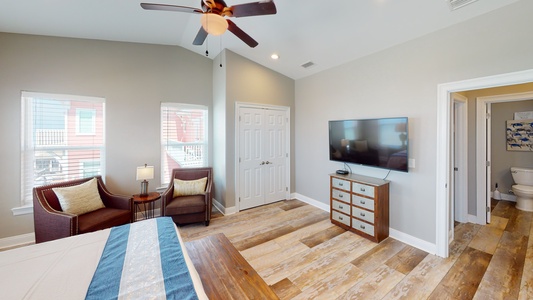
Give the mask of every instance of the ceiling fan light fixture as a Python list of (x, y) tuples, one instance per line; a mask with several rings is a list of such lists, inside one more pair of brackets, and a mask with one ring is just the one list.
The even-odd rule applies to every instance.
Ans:
[(201, 18), (201, 23), (204, 30), (210, 34), (217, 36), (222, 34), (227, 30), (228, 26), (228, 24), (225, 18), (217, 14), (211, 13), (204, 13)]

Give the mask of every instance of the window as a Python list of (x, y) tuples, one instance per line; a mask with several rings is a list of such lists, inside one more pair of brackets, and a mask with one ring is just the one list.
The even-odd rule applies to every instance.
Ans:
[(97, 175), (104, 175), (105, 151), (104, 125), (105, 99), (89, 97), (26, 92), (22, 92), (22, 131), (21, 184), (22, 206), (32, 205), (32, 187), (63, 181), (82, 178)]
[(161, 164), (162, 168), (161, 177), (161, 183), (164, 185), (169, 183), (172, 169), (176, 168), (199, 167), (207, 166), (207, 149), (208, 145), (207, 140), (208, 116), (207, 106), (170, 103), (161, 103)]
[(76, 133), (79, 135), (94, 135), (96, 128), (96, 110), (92, 109), (78, 108), (76, 111)]
[(92, 177), (96, 176), (100, 174), (100, 161), (98, 160), (87, 160), (81, 162), (81, 166), (80, 166), (83, 171), (83, 176), (81, 176), (85, 178), (88, 177)]

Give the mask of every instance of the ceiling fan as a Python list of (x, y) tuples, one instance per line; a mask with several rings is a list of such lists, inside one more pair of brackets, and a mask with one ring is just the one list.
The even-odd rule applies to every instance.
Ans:
[(148, 10), (175, 11), (189, 13), (202, 14), (201, 21), (202, 25), (193, 42), (194, 45), (202, 45), (209, 34), (220, 35), (227, 30), (231, 32), (252, 48), (257, 46), (258, 42), (251, 37), (237, 26), (234, 22), (226, 18), (233, 17), (245, 17), (252, 16), (276, 14), (276, 6), (272, 0), (267, 0), (256, 2), (235, 5), (228, 7), (223, 0), (201, 0), (201, 8), (195, 8), (191, 7), (165, 4), (143, 3), (140, 4), (143, 9)]

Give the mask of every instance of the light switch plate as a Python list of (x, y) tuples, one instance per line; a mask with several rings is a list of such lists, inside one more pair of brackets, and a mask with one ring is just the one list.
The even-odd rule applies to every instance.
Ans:
[(408, 161), (408, 166), (409, 168), (413, 168), (414, 170), (415, 166), (415, 159), (413, 158), (409, 158)]

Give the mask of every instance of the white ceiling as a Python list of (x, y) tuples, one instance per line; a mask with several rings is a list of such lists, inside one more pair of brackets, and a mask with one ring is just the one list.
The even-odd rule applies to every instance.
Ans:
[[(452, 12), (445, 0), (275, 0), (278, 13), (274, 15), (239, 18), (232, 19), (238, 26), (259, 42), (257, 48), (250, 48), (228, 31), (220, 37), (209, 36), (203, 46), (193, 46), (192, 42), (200, 27), (200, 15), (175, 12), (142, 10), (140, 2), (159, 3), (196, 7), (200, 7), (200, 0), (33, 0), (0, 0), (0, 32), (6, 32), (131, 42), (171, 45), (178, 45), (204, 56), (208, 49), (210, 58), (216, 57), (223, 47), (294, 79), (301, 78), (413, 39), (516, 2), (529, 0), (479, 0)], [(255, 1), (251, 0), (226, 0), (228, 6)], [(314, 66), (307, 69), (300, 66), (309, 61), (315, 62)], [(279, 54), (280, 59), (274, 62), (270, 57), (273, 52)]]

